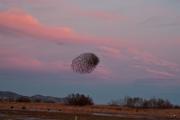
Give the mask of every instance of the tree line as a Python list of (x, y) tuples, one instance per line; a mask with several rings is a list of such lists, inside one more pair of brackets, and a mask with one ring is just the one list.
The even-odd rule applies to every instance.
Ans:
[[(156, 98), (146, 99), (138, 97), (124, 97), (123, 99), (117, 100), (113, 100), (108, 103), (108, 105), (115, 106), (125, 107), (134, 108), (180, 108), (180, 106), (172, 104), (169, 100), (165, 100), (160, 98)], [(94, 101), (93, 100), (90, 96), (82, 94), (77, 93), (75, 94), (70, 94), (64, 98), (62, 103), (66, 105), (82, 106), (89, 105), (94, 105)], [(35, 99), (33, 100), (28, 97), (21, 97), (17, 99), (10, 98), (8, 99), (0, 99), (0, 101), (19, 102), (33, 102), (37, 103), (44, 102), (39, 99)], [(46, 103), (55, 103), (52, 101), (46, 101)]]
[[(82, 94), (77, 93), (75, 94), (70, 94), (67, 96), (61, 99), (63, 100), (59, 103), (62, 103), (66, 105), (84, 106), (87, 105), (94, 105), (93, 99), (89, 96)], [(38, 99), (40, 98), (35, 98), (31, 99), (30, 97), (24, 96), (20, 96), (22, 97), (15, 98), (9, 97), (11, 98), (0, 98), (0, 102), (20, 102), (31, 103), (29, 102), (34, 103), (56, 103), (55, 101), (49, 100), (45, 99), (47, 100)]]
[(165, 99), (167, 100), (160, 98), (156, 98), (146, 99), (138, 97), (127, 97), (129, 96), (122, 98), (124, 99), (116, 100), (111, 100), (113, 101), (109, 102), (109, 105), (115, 106), (119, 106), (133, 108), (180, 108), (180, 106), (172, 104), (169, 100)]

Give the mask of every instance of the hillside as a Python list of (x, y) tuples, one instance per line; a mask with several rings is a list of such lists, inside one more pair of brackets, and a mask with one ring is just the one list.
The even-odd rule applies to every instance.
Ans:
[(39, 95), (27, 96), (21, 95), (14, 92), (6, 91), (0, 91), (0, 99), (3, 100), (17, 100), (21, 98), (27, 98), (31, 100), (32, 101), (36, 101), (49, 102), (62, 103), (64, 99), (65, 98), (61, 98), (50, 96)]

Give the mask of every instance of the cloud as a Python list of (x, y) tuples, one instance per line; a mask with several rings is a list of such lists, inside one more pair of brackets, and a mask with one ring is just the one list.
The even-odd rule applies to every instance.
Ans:
[[(125, 69), (123, 70), (119, 68), (122, 72), (125, 71), (126, 71), (125, 74), (135, 74), (137, 78), (133, 78), (135, 79), (142, 78), (140, 77), (159, 78), (178, 78), (178, 73), (180, 72), (179, 65), (180, 64), (175, 63), (159, 57), (144, 50), (137, 49), (136, 47), (126, 45), (128, 46), (117, 48), (106, 46), (100, 46), (99, 48), (102, 54), (109, 58), (109, 57), (111, 58), (110, 60), (114, 61), (114, 65), (115, 63), (117, 68), (121, 66), (126, 67)], [(118, 78), (121, 79), (119, 75), (113, 68), (112, 70), (113, 76), (119, 76)], [(125, 70), (126, 69), (127, 67), (127, 70)]]
[(175, 75), (171, 73), (163, 71), (161, 71), (149, 68), (146, 68), (145, 70), (150, 73), (152, 73), (156, 75), (161, 78), (165, 78), (169, 77), (170, 78), (175, 77)]
[(15, 34), (20, 36), (27, 36), (35, 38), (42, 39), (50, 40), (60, 42), (78, 42), (75, 40), (80, 40), (76, 35), (71, 28), (67, 27), (52, 27), (46, 26), (40, 23), (37, 19), (32, 16), (21, 10), (11, 9), (13, 10), (11, 10), (0, 12), (0, 31), (9, 35), (11, 34), (11, 35)]
[(175, 63), (167, 61), (168, 60), (161, 59), (148, 52), (141, 50), (141, 51), (137, 49), (131, 48), (129, 48), (128, 51), (132, 56), (132, 60), (133, 59), (137, 61), (141, 61), (141, 63), (143, 63), (147, 65), (155, 65), (161, 67), (166, 67), (166, 68), (175, 70), (176, 69), (180, 66), (179, 65)]
[(143, 22), (140, 23), (140, 25), (142, 25), (153, 28), (157, 29), (157, 27), (179, 27), (180, 23), (179, 20), (180, 22), (180, 16), (178, 16), (172, 13), (168, 13), (167, 15), (167, 13), (163, 15), (157, 15), (146, 18)]
[(163, 59), (151, 54), (151, 53), (143, 51), (144, 50), (139, 51), (141, 50), (129, 48), (128, 51), (131, 57), (134, 62), (131, 63), (133, 63), (133, 67), (138, 68), (136, 69), (140, 69), (148, 73), (152, 74), (152, 77), (154, 74), (154, 77), (163, 78), (173, 78), (178, 77), (177, 74), (178, 73), (180, 69), (179, 70), (179, 65), (176, 63), (171, 62)]
[(69, 67), (68, 63), (61, 61), (55, 62), (57, 61), (49, 62), (43, 61), (39, 59), (28, 56), (17, 51), (13, 49), (13, 50), (2, 48), (0, 48), (0, 67), (1, 69), (18, 70), (40, 72), (47, 72), (64, 71), (69, 71)]
[[(179, 65), (179, 64), (169, 61), (152, 54), (151, 53), (141, 49), (139, 49), (136, 47), (131, 46), (127, 45), (128, 46), (122, 46), (118, 48), (107, 46), (100, 46), (99, 49), (102, 55), (109, 60), (113, 60), (114, 61), (113, 64), (117, 64), (117, 66), (115, 67), (122, 66), (126, 66), (127, 70), (128, 71), (135, 72), (131, 74), (136, 74), (143, 76), (155, 78), (164, 78), (162, 79), (169, 78), (178, 78), (178, 72), (180, 72)], [(118, 75), (115, 70), (113, 69), (112, 68), (112, 73), (116, 73), (116, 74), (117, 75), (113, 74), (114, 76), (118, 76)], [(138, 77), (138, 75), (137, 77), (136, 80)], [(130, 74), (129, 72), (128, 74)], [(119, 78), (121, 77), (117, 77)]]
[(30, 37), (35, 39), (36, 40), (46, 40), (51, 41), (57, 43), (77, 44), (105, 45), (117, 46), (120, 42), (113, 42), (111, 39), (107, 38), (98, 38), (91, 35), (89, 35), (83, 34), (83, 35), (76, 32), (71, 28), (66, 26), (64, 27), (51, 27), (43, 24), (34, 17), (28, 14), (20, 9), (11, 9), (7, 11), (1, 11), (0, 14), (0, 34), (6, 35), (7, 36), (26, 37)]
[[(152, 54), (151, 53), (141, 49), (139, 49), (136, 47), (130, 46), (126, 45), (128, 46), (116, 48), (107, 46), (100, 46), (99, 49), (102, 55), (109, 59), (114, 61), (114, 64), (117, 64), (116, 68), (117, 67), (122, 65), (127, 67), (129, 69), (126, 71), (130, 71), (134, 70), (136, 71), (135, 73), (137, 74), (142, 73), (139, 75), (146, 76), (156, 78), (177, 78), (178, 76), (178, 72), (180, 72), (179, 65), (179, 64), (169, 61)], [(118, 63), (115, 62), (119, 61), (118, 62)], [(112, 71), (116, 72), (113, 70), (112, 70)]]
[(107, 56), (108, 57), (112, 57), (119, 58), (121, 55), (120, 49), (107, 46), (100, 46), (99, 49), (103, 55)]
[(88, 18), (90, 20), (95, 20), (99, 22), (100, 20), (100, 22), (104, 22), (117, 21), (115, 22), (123, 21), (127, 19), (127, 16), (124, 15), (119, 12), (107, 11), (108, 10), (98, 9), (91, 9), (85, 8), (79, 4), (72, 4), (72, 2), (66, 1), (64, 1), (62, 8), (67, 13), (72, 16), (79, 18)]
[[(81, 35), (76, 32), (72, 28), (68, 27), (52, 27), (42, 24), (39, 20), (23, 11), (18, 9), (10, 9), (12, 10), (4, 11), (0, 12), (0, 28), (1, 34), (8, 36), (22, 36), (35, 38), (35, 40), (47, 40), (53, 42), (68, 43), (79, 44), (92, 45), (100, 50), (101, 54), (105, 55), (107, 58), (111, 58), (119, 60), (119, 59), (123, 59), (126, 61), (120, 61), (126, 63), (119, 63), (117, 64), (135, 65), (139, 65), (143, 67), (143, 70), (149, 73), (153, 73), (155, 75), (160, 74), (165, 76), (174, 77), (175, 73), (179, 70), (179, 65), (175, 63), (171, 62), (155, 56), (143, 50), (140, 50), (126, 43), (122, 43), (120, 39), (104, 38), (99, 38), (88, 35)], [(10, 52), (6, 53), (9, 50), (1, 50), (6, 52), (0, 54), (0, 56), (7, 56), (5, 57), (1, 57), (1, 67), (12, 67), (22, 69), (47, 70), (45, 69), (49, 68), (55, 71), (61, 68), (67, 70), (67, 64), (63, 62), (57, 62), (55, 61), (51, 62), (47, 62), (34, 58), (22, 55), (15, 55)], [(101, 74), (108, 75), (114, 71), (106, 68), (103, 70), (98, 68), (98, 72)]]
[(127, 64), (127, 66), (131, 65), (136, 68), (139, 69), (139, 68), (144, 71), (150, 73), (150, 72), (155, 74), (153, 75), (157, 75), (158, 73), (165, 76), (173, 77), (180, 71), (179, 66), (180, 68), (179, 64), (172, 62), (156, 56), (156, 55), (151, 54), (151, 53), (144, 50), (137, 49), (137, 48), (133, 46), (130, 46), (126, 45), (128, 46), (117, 48), (107, 46), (103, 46), (99, 47), (99, 48), (103, 55), (110, 57), (114, 59), (121, 60), (121, 64)]
[(94, 73), (92, 73), (99, 77), (105, 79), (109, 79), (109, 76), (110, 78), (113, 74), (112, 75), (112, 70), (111, 70), (105, 66), (104, 65), (102, 66), (98, 66), (97, 69), (95, 69)]
[(103, 21), (101, 20), (106, 21), (117, 21), (121, 20), (121, 21), (126, 19), (126, 17), (125, 16), (121, 16), (117, 14), (103, 11), (87, 11), (79, 10), (77, 11), (73, 14), (79, 15), (77, 16), (92, 18), (98, 20), (99, 20)]
[(153, 67), (153, 66), (139, 65), (135, 65), (132, 67), (139, 69), (140, 69), (146, 72), (147, 73), (149, 73), (147, 74), (151, 76), (151, 77), (160, 79), (175, 78), (176, 77), (176, 73), (171, 71), (162, 70), (161, 68)]
[[(97, 44), (104, 44), (108, 43), (106, 39), (100, 39), (89, 36), (81, 36), (74, 32), (71, 28), (67, 27), (51, 27), (44, 25), (37, 20), (37, 19), (23, 11), (19, 9), (11, 9), (11, 10), (0, 12), (0, 28), (1, 34), (8, 36), (12, 36), (21, 37), (21, 36), (34, 38), (36, 40), (47, 40), (51, 42), (70, 43), (77, 44), (75, 43), (80, 43), (89, 45), (89, 43), (94, 45)], [(62, 61), (55, 61), (49, 62), (38, 59), (31, 56), (28, 56), (18, 51), (10, 49), (5, 49), (1, 48), (0, 51), (0, 65), (1, 69), (5, 69), (26, 70), (30, 71), (47, 72), (51, 72), (60, 71), (58, 70), (69, 72), (71, 71), (70, 64)], [(109, 70), (105, 67), (101, 68), (98, 67), (96, 72), (97, 72), (96, 76), (105, 76), (109, 74)]]
[[(46, 61), (23, 54), (15, 49), (0, 48), (0, 70), (21, 71), (19, 72), (26, 71), (24, 72), (41, 73), (55, 74), (58, 73), (67, 73), (73, 75), (72, 72), (73, 72), (71, 68), (71, 63), (69, 63), (65, 61), (60, 60)], [(90, 76), (95, 77), (102, 79), (108, 79), (112, 74), (111, 75), (111, 70), (107, 67), (103, 65), (99, 65), (92, 74), (92, 75)]]

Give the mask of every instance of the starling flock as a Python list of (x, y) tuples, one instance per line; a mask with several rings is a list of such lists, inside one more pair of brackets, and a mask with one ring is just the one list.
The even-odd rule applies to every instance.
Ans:
[(96, 67), (100, 61), (98, 57), (93, 53), (84, 53), (74, 59), (73, 60), (71, 66), (74, 72), (80, 73), (82, 74), (91, 73)]

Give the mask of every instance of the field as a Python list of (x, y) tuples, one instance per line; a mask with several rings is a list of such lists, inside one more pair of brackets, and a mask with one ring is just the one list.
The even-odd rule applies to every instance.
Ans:
[(15, 103), (1, 102), (0, 105), (0, 120), (170, 120), (168, 119), (176, 120), (180, 119), (180, 109), (134, 109), (117, 107), (101, 105), (90, 106), (80, 107), (70, 106), (66, 106), (61, 104), (49, 103)]

